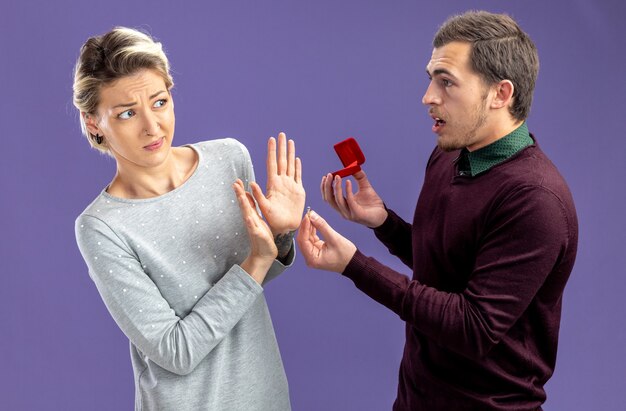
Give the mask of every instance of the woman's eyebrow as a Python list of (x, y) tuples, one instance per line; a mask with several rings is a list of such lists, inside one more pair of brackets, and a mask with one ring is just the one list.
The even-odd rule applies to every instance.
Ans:
[[(137, 103), (136, 102), (132, 102), (130, 103), (126, 103), (118, 104), (113, 107), (113, 109), (120, 108), (128, 108), (133, 106)], [(165, 90), (160, 90), (150, 96), (149, 97), (150, 100), (165, 92)]]
[(149, 97), (150, 100), (156, 97), (162, 93), (167, 92), (164, 90), (160, 90)]

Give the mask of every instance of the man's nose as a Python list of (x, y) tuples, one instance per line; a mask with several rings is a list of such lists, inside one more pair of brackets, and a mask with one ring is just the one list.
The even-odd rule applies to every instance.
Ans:
[(430, 82), (428, 87), (425, 93), (422, 98), (422, 103), (425, 105), (431, 105), (438, 104), (440, 103), (440, 99), (436, 94), (432, 82)]

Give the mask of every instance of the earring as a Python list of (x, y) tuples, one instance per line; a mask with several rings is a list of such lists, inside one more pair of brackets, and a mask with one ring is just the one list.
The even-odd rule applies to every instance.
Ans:
[(100, 145), (103, 143), (103, 136), (101, 136), (98, 134), (96, 134), (95, 139), (97, 144)]

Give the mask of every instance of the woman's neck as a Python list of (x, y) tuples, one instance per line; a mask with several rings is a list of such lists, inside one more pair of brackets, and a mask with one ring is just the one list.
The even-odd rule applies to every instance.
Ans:
[(193, 149), (186, 147), (173, 147), (167, 159), (159, 167), (144, 168), (118, 163), (116, 174), (113, 179), (107, 190), (108, 193), (116, 197), (132, 199), (142, 199), (156, 197), (167, 193), (182, 185), (193, 174), (198, 160), (197, 155)]

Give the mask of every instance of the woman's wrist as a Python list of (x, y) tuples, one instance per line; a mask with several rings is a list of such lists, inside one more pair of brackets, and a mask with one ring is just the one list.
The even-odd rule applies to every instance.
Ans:
[(261, 257), (259, 256), (249, 255), (240, 265), (242, 269), (248, 273), (252, 278), (260, 284), (262, 284), (266, 276), (269, 269), (274, 261), (275, 257), (271, 257), (265, 256)]
[(293, 243), (293, 239), (295, 235), (295, 230), (289, 231), (282, 233), (274, 234), (274, 242), (276, 246), (277, 250), (277, 258), (282, 261), (289, 253), (291, 249)]

